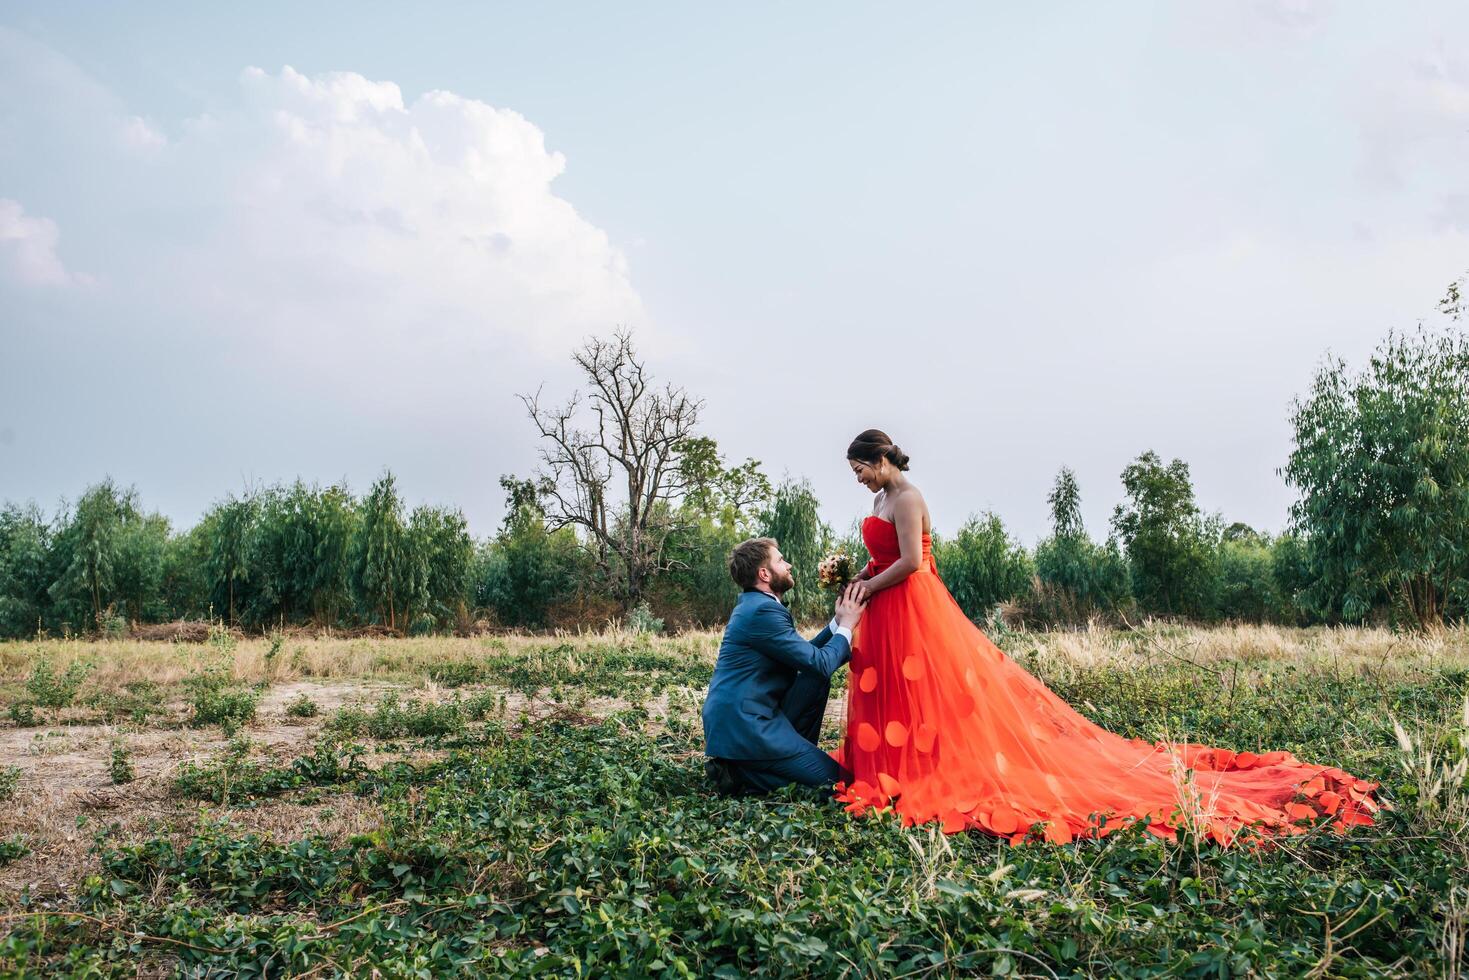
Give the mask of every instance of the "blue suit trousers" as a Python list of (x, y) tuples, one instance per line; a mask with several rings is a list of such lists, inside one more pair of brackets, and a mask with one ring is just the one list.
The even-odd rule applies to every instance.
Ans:
[(795, 731), (810, 745), (794, 755), (778, 759), (758, 760), (725, 760), (754, 793), (767, 793), (793, 783), (816, 787), (828, 787), (847, 775), (831, 756), (818, 747), (821, 726), (830, 692), (830, 679), (816, 674), (801, 672), (780, 705), (780, 711), (791, 723)]

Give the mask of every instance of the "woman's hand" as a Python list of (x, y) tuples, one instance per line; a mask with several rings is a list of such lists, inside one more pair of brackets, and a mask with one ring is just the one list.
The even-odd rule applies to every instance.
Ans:
[(866, 601), (862, 594), (862, 587), (859, 583), (853, 582), (847, 586), (842, 594), (838, 599), (835, 608), (834, 617), (838, 625), (846, 627), (850, 629), (856, 626), (861, 617)]

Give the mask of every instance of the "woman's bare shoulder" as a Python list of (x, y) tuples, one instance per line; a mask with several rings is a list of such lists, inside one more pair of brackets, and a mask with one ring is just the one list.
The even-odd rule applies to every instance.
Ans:
[(890, 510), (895, 521), (900, 519), (905, 523), (911, 521), (926, 519), (927, 509), (923, 498), (916, 488), (909, 487), (892, 497)]
[(917, 487), (910, 484), (900, 494), (895, 496), (893, 508), (895, 514), (901, 514), (905, 519), (920, 521), (926, 534), (931, 523), (926, 502), (921, 491)]
[(916, 509), (921, 510), (926, 507), (922, 493), (915, 487), (910, 485), (897, 494), (893, 495), (893, 506), (910, 512)]

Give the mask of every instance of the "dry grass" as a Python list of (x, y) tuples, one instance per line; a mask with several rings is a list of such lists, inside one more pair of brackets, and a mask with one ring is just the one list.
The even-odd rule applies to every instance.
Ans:
[[(401, 681), (423, 677), (431, 668), (457, 662), (471, 662), (487, 653), (528, 654), (563, 645), (578, 648), (630, 641), (629, 634), (606, 632), (548, 636), (518, 635), (469, 637), (367, 638), (286, 638), (274, 658), (267, 656), (272, 644), (268, 638), (242, 639), (227, 653), (207, 644), (126, 640), (97, 642), (57, 640), (0, 643), (0, 694), (17, 694), (37, 661), (48, 658), (61, 670), (76, 660), (94, 664), (86, 690), (118, 691), (131, 682), (150, 681), (168, 689), (208, 666), (228, 661), (235, 679), (244, 683), (286, 683), (310, 679), (371, 679)], [(1076, 670), (1131, 661), (1144, 666), (1172, 659), (1207, 667), (1226, 661), (1333, 665), (1345, 669), (1369, 668), (1416, 673), (1469, 665), (1469, 628), (1458, 627), (1427, 635), (1403, 634), (1379, 628), (1337, 627), (1299, 628), (1245, 625), (1198, 628), (1146, 623), (1135, 631), (1107, 628), (1018, 634), (1008, 646), (1054, 668)], [(639, 637), (656, 652), (713, 662), (721, 635), (712, 630), (667, 637)]]
[[(471, 663), (492, 654), (543, 658), (633, 642), (680, 659), (712, 664), (721, 635), (710, 630), (671, 637), (632, 637), (624, 633), (416, 638), (247, 638), (220, 645), (129, 640), (98, 642), (67, 640), (0, 643), (0, 712), (25, 696), (25, 684), (36, 663), (47, 659), (60, 670), (76, 660), (93, 664), (77, 702), (143, 681), (157, 685), (157, 714), (143, 728), (98, 724), (98, 711), (80, 707), (48, 715), (42, 728), (19, 728), (0, 718), (0, 763), (23, 769), (15, 798), (0, 809), (0, 838), (23, 833), (34, 853), (0, 869), (0, 905), (11, 904), (26, 885), (37, 895), (64, 893), (87, 872), (92, 831), (116, 823), (122, 836), (158, 833), (188, 835), (198, 823), (198, 804), (168, 795), (173, 776), (184, 761), (205, 759), (223, 750), (228, 739), (216, 728), (190, 729), (180, 725), (187, 713), (182, 682), (207, 667), (226, 664), (238, 682), (267, 686), (257, 718), (244, 729), (259, 752), (284, 761), (310, 751), (327, 715), (343, 705), (374, 702), (390, 691), (417, 690), (415, 697), (441, 701), (455, 695), (430, 681), (430, 670), (458, 662)], [(1461, 628), (1426, 636), (1403, 635), (1380, 629), (1294, 629), (1265, 626), (1192, 628), (1146, 623), (1137, 630), (1095, 629), (1071, 632), (1020, 633), (1002, 639), (1007, 649), (1054, 677), (1078, 676), (1096, 668), (1183, 662), (1211, 672), (1232, 661), (1241, 681), (1288, 666), (1430, 679), (1445, 670), (1469, 667), (1469, 631)], [(311, 829), (337, 836), (373, 827), (376, 812), (356, 799), (333, 797), (315, 806), (276, 801), (230, 815), (252, 828), (297, 837)], [(680, 725), (697, 725), (697, 691), (677, 690), (642, 701), (656, 726), (677, 713)], [(110, 745), (125, 743), (139, 778), (126, 786), (112, 786), (107, 772)], [(506, 717), (541, 716), (558, 705), (506, 691)], [(302, 693), (322, 709), (315, 719), (290, 718), (284, 707)], [(597, 717), (628, 705), (614, 699), (592, 697), (576, 708)], [(827, 732), (838, 737), (845, 703), (838, 692), (828, 707)], [(1462, 943), (1464, 915), (1445, 942)]]
[(1316, 627), (1305, 629), (1267, 625), (1234, 625), (1200, 628), (1148, 623), (1134, 630), (1097, 628), (1075, 631), (1019, 634), (1013, 648), (1066, 677), (1079, 670), (1130, 663), (1140, 667), (1173, 661), (1212, 671), (1226, 661), (1264, 668), (1279, 664), (1325, 667), (1349, 671), (1371, 670), (1389, 675), (1414, 676), (1437, 672), (1449, 667), (1469, 667), (1469, 627), (1457, 627), (1426, 635), (1397, 633), (1381, 628), (1343, 627)]
[[(17, 695), (37, 662), (49, 659), (59, 671), (78, 661), (95, 665), (84, 690), (119, 691), (128, 683), (147, 681), (168, 688), (212, 665), (228, 662), (235, 680), (244, 683), (286, 683), (308, 679), (371, 679), (401, 681), (424, 676), (430, 668), (456, 662), (471, 662), (488, 653), (516, 655), (563, 645), (576, 648), (630, 641), (629, 634), (606, 632), (557, 636), (506, 635), (489, 637), (341, 638), (286, 638), (273, 658), (268, 656), (273, 641), (260, 637), (242, 639), (228, 652), (207, 643), (178, 643), (135, 640), (99, 641), (59, 640), (0, 642), (0, 695)], [(656, 652), (713, 661), (720, 640), (717, 632), (699, 632), (670, 637), (639, 637)]]

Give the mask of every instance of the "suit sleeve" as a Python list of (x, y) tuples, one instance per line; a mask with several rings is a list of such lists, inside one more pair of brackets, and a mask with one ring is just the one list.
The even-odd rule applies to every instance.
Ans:
[(759, 652), (781, 663), (800, 671), (815, 673), (828, 678), (850, 660), (850, 646), (845, 636), (827, 634), (825, 642), (821, 646), (803, 639), (795, 629), (788, 614), (778, 605), (771, 603), (764, 605), (755, 615), (749, 644)]

